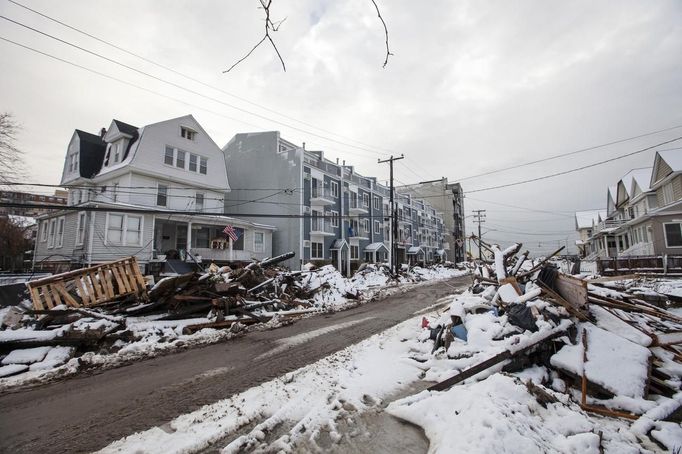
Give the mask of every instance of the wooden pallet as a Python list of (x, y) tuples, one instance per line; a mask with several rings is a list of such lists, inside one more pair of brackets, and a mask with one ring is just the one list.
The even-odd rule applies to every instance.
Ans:
[(128, 257), (123, 259), (87, 268), (72, 271), (28, 282), (27, 284), (35, 310), (51, 309), (58, 305), (65, 304), (72, 307), (88, 307), (112, 301), (125, 296), (132, 295), (146, 298), (146, 285), (135, 257)]

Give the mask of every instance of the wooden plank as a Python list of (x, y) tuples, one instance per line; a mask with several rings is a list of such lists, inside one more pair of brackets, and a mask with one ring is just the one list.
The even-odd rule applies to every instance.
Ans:
[(89, 274), (84, 276), (83, 277), (82, 279), (89, 295), (89, 300), (87, 305), (90, 306), (95, 304), (97, 300), (97, 296), (92, 282), (91, 280), (91, 276)]
[(32, 298), (34, 309), (39, 310), (44, 310), (45, 308), (43, 304), (39, 289), (31, 285), (28, 285), (29, 290)]
[(116, 296), (113, 290), (113, 286), (110, 281), (109, 274), (105, 268), (101, 268), (98, 272), (98, 276), (100, 277), (100, 282), (104, 288), (106, 294), (109, 299), (113, 299)]
[(513, 357), (526, 352), (541, 343), (564, 335), (566, 330), (551, 332), (532, 343), (512, 353), (510, 350), (506, 350), (484, 361), (464, 370), (456, 375), (429, 387), (428, 391), (443, 391), (479, 373), (484, 371), (493, 366)]
[(587, 282), (570, 276), (559, 273), (555, 282), (557, 293), (559, 294), (572, 305), (577, 308), (583, 308), (587, 303), (588, 297)]
[(45, 285), (41, 286), (42, 293), (45, 300), (46, 304), (49, 309), (52, 309), (55, 305), (53, 302), (48, 285)]
[(112, 265), (111, 270), (111, 271), (117, 284), (117, 289), (119, 294), (126, 293), (126, 288), (121, 278), (118, 268)]
[(131, 265), (133, 269), (134, 273), (133, 273), (136, 279), (139, 286), (138, 292), (143, 292), (146, 288), (146, 283), (140, 269), (136, 259), (133, 255), (133, 257), (131, 257)]
[(121, 277), (121, 279), (124, 285), (125, 293), (130, 293), (133, 291), (130, 283), (127, 274), (123, 265), (115, 265), (118, 270)]
[(555, 301), (566, 309), (569, 313), (577, 318), (582, 321), (589, 321), (589, 317), (578, 309), (572, 305), (561, 296), (548, 287), (543, 284), (540, 280), (537, 280), (537, 284), (542, 288), (545, 293), (552, 297)]
[(79, 307), (81, 306), (68, 292), (65, 287), (63, 282), (57, 282), (51, 285), (56, 288), (57, 292), (61, 295), (64, 301), (68, 306), (75, 307)]

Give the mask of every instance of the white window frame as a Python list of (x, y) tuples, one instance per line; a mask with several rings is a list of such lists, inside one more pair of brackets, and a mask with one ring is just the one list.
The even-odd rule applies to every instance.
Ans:
[(121, 141), (118, 141), (112, 144), (113, 154), (113, 161), (114, 163), (118, 163), (122, 160), (119, 158), (123, 157), (121, 155)]
[(55, 244), (56, 224), (56, 218), (53, 218), (49, 220), (48, 246), (47, 244), (48, 249), (54, 248)]
[(663, 200), (664, 206), (666, 206), (674, 202), (674, 193), (673, 186), (672, 182), (668, 182), (670, 183), (665, 184), (662, 189), (663, 193)]
[(364, 193), (362, 194), (363, 202), (363, 206), (367, 208), (371, 207), (370, 206), (370, 198), (368, 193)]
[[(168, 207), (169, 189), (168, 185), (160, 183), (157, 183), (156, 199), (155, 203), (157, 207), (158, 206)], [(162, 187), (165, 188), (165, 204), (159, 204), (159, 199), (160, 191)]]
[(180, 136), (183, 138), (194, 142), (197, 135), (197, 131), (196, 131), (189, 127), (185, 126), (180, 126)]
[[(207, 175), (208, 163), (208, 158), (203, 157), (199, 156), (199, 174)], [(204, 169), (203, 173), (202, 169)]]
[(330, 184), (330, 192), (332, 196), (332, 197), (337, 198), (339, 197), (339, 187), (340, 189), (339, 183), (331, 179)]
[[(350, 245), (350, 260), (359, 260), (359, 245)], [(355, 254), (352, 253), (355, 251)]]
[(195, 195), (195, 207), (196, 211), (203, 212), (205, 207), (205, 194), (200, 192), (196, 192)]
[[(311, 241), (310, 252), (311, 259), (324, 259), (324, 242), (319, 242)], [(319, 245), (319, 251), (317, 251), (318, 247)]]
[[(263, 253), (265, 249), (265, 243), (264, 245), (265, 238), (265, 234), (262, 232), (254, 232), (253, 246), (254, 252), (259, 253)], [(258, 240), (259, 236), (260, 238), (260, 243)]]
[[(137, 247), (142, 246), (144, 230), (144, 216), (140, 215), (133, 215), (125, 213), (111, 213), (107, 212), (105, 226), (104, 245), (125, 246), (135, 246)], [(108, 234), (110, 227), (110, 215), (122, 216), (121, 243), (111, 242), (108, 239)], [(128, 223), (128, 218), (135, 218), (140, 219), (139, 241), (136, 243), (127, 243)]]
[(370, 220), (366, 218), (364, 219), (362, 219), (363, 228), (364, 232), (369, 233), (370, 231)]
[[(197, 173), (198, 172), (199, 164), (199, 156), (193, 153), (189, 153), (188, 166), (188, 170), (191, 172)], [(194, 163), (192, 163), (192, 162), (192, 157), (194, 161)], [(192, 165), (194, 165), (194, 169), (192, 169)]]
[(667, 234), (666, 226), (669, 225), (678, 225), (682, 234), (682, 223), (680, 222), (666, 222), (664, 223), (663, 224), (663, 231), (665, 239), (666, 248), (674, 248), (672, 249), (682, 248), (682, 245), (678, 246), (673, 246), (669, 245)]
[(47, 242), (48, 236), (49, 221), (46, 220), (41, 222), (41, 231), (40, 242)]
[[(174, 166), (175, 160), (176, 149), (175, 148), (168, 145), (166, 145), (164, 149), (163, 160), (163, 164), (169, 166)], [(166, 160), (169, 156), (171, 161), (172, 162), (168, 163), (167, 164)], [(170, 156), (168, 155), (167, 151), (171, 151)]]
[(85, 237), (86, 211), (82, 211), (78, 212), (77, 223), (76, 233), (75, 246), (82, 246), (84, 243)]
[[(189, 153), (183, 150), (177, 149), (175, 151), (175, 167), (179, 169), (186, 170), (186, 166), (187, 162), (188, 161), (187, 156)], [(180, 161), (180, 156), (182, 153), (182, 166), (179, 165)]]
[(61, 248), (63, 247), (63, 243), (65, 227), (65, 216), (60, 216), (57, 220), (56, 235), (55, 233), (56, 239), (56, 243), (55, 248)]
[(376, 210), (380, 210), (381, 208), (381, 201), (380, 197), (375, 195), (376, 196), (373, 196), (374, 205), (374, 209)]
[(339, 228), (339, 212), (334, 210), (330, 210), (329, 212), (330, 218), (330, 225), (335, 228)]
[(381, 222), (376, 220), (374, 222), (374, 233), (377, 234), (381, 234)]

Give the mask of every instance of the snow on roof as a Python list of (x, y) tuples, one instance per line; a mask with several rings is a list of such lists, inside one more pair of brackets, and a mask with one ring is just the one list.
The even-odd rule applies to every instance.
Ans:
[(673, 172), (682, 171), (682, 153), (678, 150), (668, 150), (664, 151), (657, 151), (658, 155), (670, 166)]
[(37, 223), (35, 218), (31, 217), (16, 215), (8, 215), (9, 220), (16, 225), (23, 228), (31, 226)]
[(387, 248), (383, 242), (376, 242), (370, 244), (365, 247), (365, 251), (367, 251), (371, 252), (376, 251), (383, 247), (384, 249), (388, 249)]
[(408, 248), (407, 254), (414, 255), (412, 254), (417, 254), (424, 251), (419, 247), (415, 246)]
[(593, 224), (599, 223), (599, 215), (605, 215), (605, 210), (591, 210), (589, 211), (580, 211), (575, 213), (576, 224), (576, 228), (579, 229), (592, 228)]

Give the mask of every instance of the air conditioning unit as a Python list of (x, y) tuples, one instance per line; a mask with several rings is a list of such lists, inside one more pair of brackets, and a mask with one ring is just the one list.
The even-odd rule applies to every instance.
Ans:
[(304, 213), (306, 214), (310, 214), (311, 212), (311, 207), (309, 206), (304, 206)]

